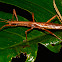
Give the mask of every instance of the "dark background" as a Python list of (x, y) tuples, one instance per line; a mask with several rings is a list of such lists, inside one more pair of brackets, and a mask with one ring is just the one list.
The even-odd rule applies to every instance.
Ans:
[[(50, 62), (58, 62), (62, 61), (62, 58), (61, 60), (62, 56), (62, 47), (59, 53), (56, 53), (52, 52), (42, 45), (40, 44), (38, 44), (38, 48), (37, 57), (35, 61), (36, 62), (47, 62), (45, 61)], [(13, 13), (13, 9), (15, 9), (18, 15), (19, 15), (26, 18), (27, 19), (31, 21), (32, 21), (32, 15), (26, 11), (17, 7), (16, 7), (12, 5), (10, 5), (3, 3), (0, 2), (0, 11), (1, 11), (9, 13)], [(25, 62), (26, 58), (27, 58), (26, 55), (26, 54), (21, 53), (20, 56), (20, 58), (18, 57), (12, 59), (12, 62)]]
[[(52, 52), (42, 45), (40, 44), (38, 44), (38, 49), (37, 56), (35, 62), (62, 62), (62, 47), (59, 53), (56, 53)], [(20, 56), (20, 58), (14, 58), (13, 57), (12, 62), (25, 62), (25, 61), (27, 57), (22, 54), (24, 53), (21, 53)]]

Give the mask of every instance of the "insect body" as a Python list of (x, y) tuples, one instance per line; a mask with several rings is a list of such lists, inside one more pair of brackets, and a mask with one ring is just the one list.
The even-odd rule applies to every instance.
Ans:
[[(12, 20), (10, 21), (6, 20), (4, 21), (0, 21), (1, 22), (3, 22), (9, 23), (5, 25), (0, 28), (0, 31), (3, 27), (10, 26), (26, 26), (31, 28), (25, 31), (26, 37), (26, 41), (27, 39), (27, 32), (35, 28), (41, 29), (47, 31), (48, 32), (57, 38), (62, 41), (62, 40), (53, 33), (47, 29), (62, 29), (62, 24), (48, 23), (56, 17), (58, 16), (56, 15), (54, 16), (45, 23), (46, 22), (35, 22), (34, 18), (34, 14), (32, 12), (32, 16), (33, 20), (32, 22), (28, 21), (18, 21), (18, 20), (15, 9), (13, 9), (13, 13)], [(15, 14), (16, 20), (17, 21), (13, 21), (14, 16)], [(1, 19), (0, 17), (1, 20), (5, 20), (3, 19)], [(52, 2), (54, 3), (56, 2)], [(8, 22), (6, 22), (6, 21), (7, 21)], [(60, 22), (61, 22), (61, 21), (60, 20)], [(53, 1), (54, 1), (54, 0), (53, 0)]]
[(33, 29), (34, 28), (36, 28), (44, 30), (48, 32), (56, 37), (61, 40), (60, 38), (55, 35), (55, 34), (48, 30), (46, 29), (62, 29), (62, 24), (49, 23), (41, 22), (32, 22), (24, 21), (26, 22), (22, 21), (7, 21), (8, 24), (5, 25), (0, 28), (1, 30), (3, 27), (10, 26), (24, 26), (31, 27), (31, 28), (25, 31), (26, 37), (26, 41), (27, 39), (27, 32)]
[(32, 22), (28, 21), (30, 22), (26, 21), (25, 22), (23, 21), (10, 21), (6, 22), (10, 24), (6, 24), (9, 26), (13, 25), (11, 26), (25, 26), (35, 28), (42, 29), (46, 28), (44, 29), (62, 29), (62, 24), (49, 23), (41, 22)]

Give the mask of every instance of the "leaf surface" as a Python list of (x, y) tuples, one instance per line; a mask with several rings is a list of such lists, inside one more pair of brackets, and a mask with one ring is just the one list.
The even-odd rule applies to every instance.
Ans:
[[(44, 47), (46, 47), (53, 52), (58, 53), (60, 50), (61, 46), (62, 45), (58, 43), (62, 42), (56, 38), (48, 33), (42, 30), (33, 29), (32, 31), (28, 32), (27, 38), (28, 38), (27, 42), (24, 42), (22, 41), (26, 39), (25, 32), (28, 28), (29, 29), (30, 28), (22, 27), (7, 27), (3, 28), (0, 32), (0, 40), (1, 38), (0, 43), (0, 52), (1, 50), (0, 56), (1, 54), (0, 58), (1, 62), (3, 62), (5, 61), (1, 58), (3, 58), (7, 61), (5, 62), (11, 61), (11, 58), (15, 56), (20, 54), (20, 52), (26, 52), (28, 57), (26, 61), (27, 62), (32, 61), (32, 62), (36, 59), (38, 47), (38, 43), (40, 43), (44, 45), (46, 46)], [(43, 1), (37, 0), (39, 1), (35, 0), (28, 0), (30, 1), (26, 0), (14, 0), (16, 1), (12, 0), (8, 1), (10, 0), (0, 0), (0, 2), (16, 6), (17, 7), (23, 9), (27, 11), (31, 14), (32, 11), (34, 13), (34, 17), (37, 23), (38, 22), (47, 22), (47, 20), (48, 20), (56, 14), (56, 13), (53, 6), (53, 0), (41, 0)], [(7, 18), (10, 19), (12, 18), (12, 14), (11, 13), (7, 13), (2, 11), (0, 11), (0, 18), (7, 19)], [(50, 30), (58, 36), (58, 37), (62, 38), (62, 31), (60, 30)], [(62, 12), (61, 10), (62, 8), (62, 3), (61, 3), (62, 1), (60, 0), (56, 0), (56, 3), (58, 7), (60, 12)], [(18, 18), (21, 22), (22, 20), (25, 21), (30, 21), (23, 17), (18, 15)], [(56, 21), (52, 23), (58, 23), (59, 19), (58, 21), (58, 18), (56, 18), (53, 20), (52, 21), (56, 20)], [(1, 21), (0, 26), (1, 27), (7, 23), (2, 23)], [(52, 44), (55, 44), (55, 46), (52, 46)], [(59, 3), (61, 4), (58, 4)], [(57, 45), (58, 44), (60, 45)]]

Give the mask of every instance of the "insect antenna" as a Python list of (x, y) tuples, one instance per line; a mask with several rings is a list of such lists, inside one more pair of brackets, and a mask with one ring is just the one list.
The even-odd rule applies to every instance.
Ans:
[(53, 4), (58, 16), (57, 16), (61, 23), (62, 23), (62, 17), (59, 10), (58, 9), (55, 3), (55, 0), (53, 0)]
[(7, 20), (0, 18), (0, 20), (4, 20), (5, 21), (0, 21), (1, 22), (6, 22), (10, 20)]

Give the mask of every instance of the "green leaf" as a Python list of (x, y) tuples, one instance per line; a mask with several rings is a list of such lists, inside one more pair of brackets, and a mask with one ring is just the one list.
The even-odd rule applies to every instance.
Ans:
[[(22, 52), (26, 52), (28, 57), (26, 61), (27, 62), (31, 61), (32, 62), (36, 59), (38, 47), (38, 43), (40, 43), (44, 45), (46, 47), (53, 52), (58, 53), (60, 50), (61, 46), (62, 45), (58, 43), (62, 42), (56, 38), (48, 33), (44, 31), (40, 30), (33, 29), (33, 30), (29, 32), (27, 36), (28, 38), (27, 42), (24, 42), (22, 41), (26, 39), (25, 32), (28, 28), (29, 29), (30, 28), (23, 27), (19, 27), (9, 28), (6, 27), (4, 28), (0, 31), (0, 61), (2, 62), (7, 61), (5, 62), (11, 61), (11, 58), (17, 56), (15, 55), (19, 55), (21, 51)], [(14, 0), (16, 1), (12, 0), (8, 1), (10, 0), (0, 0), (0, 2), (16, 6), (17, 7), (18, 7), (27, 11), (31, 14), (32, 11), (34, 14), (34, 15), (36, 22), (47, 22), (47, 20), (48, 20), (56, 14), (56, 13), (53, 6), (53, 0), (41, 0), (43, 1), (37, 0), (28, 0), (30, 1), (26, 0)], [(7, 13), (2, 11), (0, 11), (0, 18), (7, 19), (7, 18), (10, 19), (12, 18), (12, 14), (11, 13)], [(62, 38), (62, 31), (60, 30), (50, 30), (58, 36), (58, 37)], [(60, 12), (62, 12), (61, 10), (62, 8), (62, 3), (61, 3), (62, 1), (60, 0), (56, 0), (57, 7), (58, 7)], [(18, 18), (21, 22), (22, 20), (24, 21), (28, 21), (28, 20), (18, 15)], [(0, 27), (1, 27), (7, 23), (4, 23), (0, 22)], [(56, 22), (53, 23), (58, 23), (57, 21), (59, 21), (58, 18), (56, 18), (53, 20), (52, 21), (56, 20)], [(55, 44), (55, 46), (52, 46), (52, 44)], [(58, 4), (59, 3), (61, 4)]]

